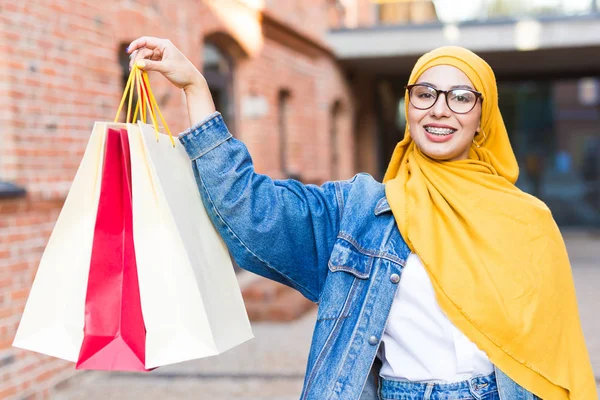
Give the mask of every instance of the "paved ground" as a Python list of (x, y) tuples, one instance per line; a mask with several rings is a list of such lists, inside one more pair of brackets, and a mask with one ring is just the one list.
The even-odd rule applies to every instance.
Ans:
[(239, 399), (250, 400), (266, 399), (273, 400), (295, 400), (299, 398), (306, 365), (311, 335), (315, 319), (315, 313), (310, 313), (300, 320), (287, 324), (269, 323), (253, 323), (254, 339), (219, 356), (160, 368), (149, 374), (115, 374), (98, 372), (88, 373), (83, 381), (77, 381), (76, 386), (55, 395), (52, 399), (63, 400), (118, 400), (141, 399), (147, 400), (170, 399), (200, 399), (223, 400)]
[(582, 233), (565, 233), (565, 238), (569, 252), (578, 299), (580, 316), (584, 333), (596, 379), (599, 395), (600, 393), (600, 234), (591, 235)]
[[(145, 400), (172, 399), (176, 400), (195, 399), (228, 400), (234, 399), (253, 400), (289, 400), (298, 399), (301, 389), (315, 313), (311, 313), (297, 322), (285, 324), (253, 323), (253, 330), (256, 338), (220, 356), (157, 369), (150, 374), (129, 374), (89, 373), (62, 392), (55, 394), (52, 398), (58, 400), (127, 400), (134, 399)], [(600, 320), (598, 308), (600, 304), (600, 235), (594, 237), (587, 234), (577, 233), (565, 233), (573, 269), (583, 327), (596, 375), (600, 379)]]

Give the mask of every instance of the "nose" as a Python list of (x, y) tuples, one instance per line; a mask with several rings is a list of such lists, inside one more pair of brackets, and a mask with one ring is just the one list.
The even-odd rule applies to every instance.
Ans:
[(450, 117), (452, 113), (447, 104), (446, 97), (446, 93), (440, 93), (434, 105), (430, 109), (430, 115), (435, 118)]

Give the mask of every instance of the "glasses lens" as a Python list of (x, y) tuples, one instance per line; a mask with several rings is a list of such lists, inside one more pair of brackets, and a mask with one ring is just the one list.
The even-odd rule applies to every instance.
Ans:
[(451, 110), (457, 113), (466, 113), (473, 109), (477, 99), (477, 96), (472, 92), (467, 90), (457, 89), (449, 92), (447, 100), (449, 106)]
[(426, 109), (430, 107), (436, 102), (437, 94), (435, 90), (427, 86), (415, 85), (417, 86), (413, 86), (410, 92), (410, 101), (413, 105), (415, 107), (419, 109)]

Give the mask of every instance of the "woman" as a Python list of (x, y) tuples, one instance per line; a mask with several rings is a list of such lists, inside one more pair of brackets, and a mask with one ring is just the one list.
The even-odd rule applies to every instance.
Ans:
[(160, 72), (186, 92), (191, 128), (179, 136), (192, 161), (202, 198), (213, 221), (239, 266), (295, 288), (320, 305), (301, 399), (573, 399), (597, 399), (595, 382), (580, 326), (573, 282), (564, 243), (546, 205), (514, 187), (519, 170), (498, 108), (495, 78), (488, 64), (472, 52), (458, 47), (443, 47), (424, 55), (415, 65), (407, 87), (407, 130), (392, 157), (383, 185), (362, 173), (348, 181), (330, 182), (318, 187), (291, 180), (277, 181), (255, 173), (246, 147), (231, 136), (214, 106), (203, 75), (167, 40), (146, 37), (133, 41), (128, 50), (141, 69)]

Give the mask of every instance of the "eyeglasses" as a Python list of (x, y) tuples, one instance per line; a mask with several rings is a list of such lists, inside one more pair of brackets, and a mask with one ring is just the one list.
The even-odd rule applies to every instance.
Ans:
[(433, 107), (441, 93), (445, 94), (446, 103), (449, 109), (455, 113), (460, 114), (464, 114), (469, 112), (474, 108), (479, 98), (483, 99), (482, 93), (474, 90), (466, 89), (454, 89), (446, 91), (437, 89), (425, 84), (414, 84), (405, 86), (408, 91), (410, 103), (416, 108), (420, 110), (425, 110)]

